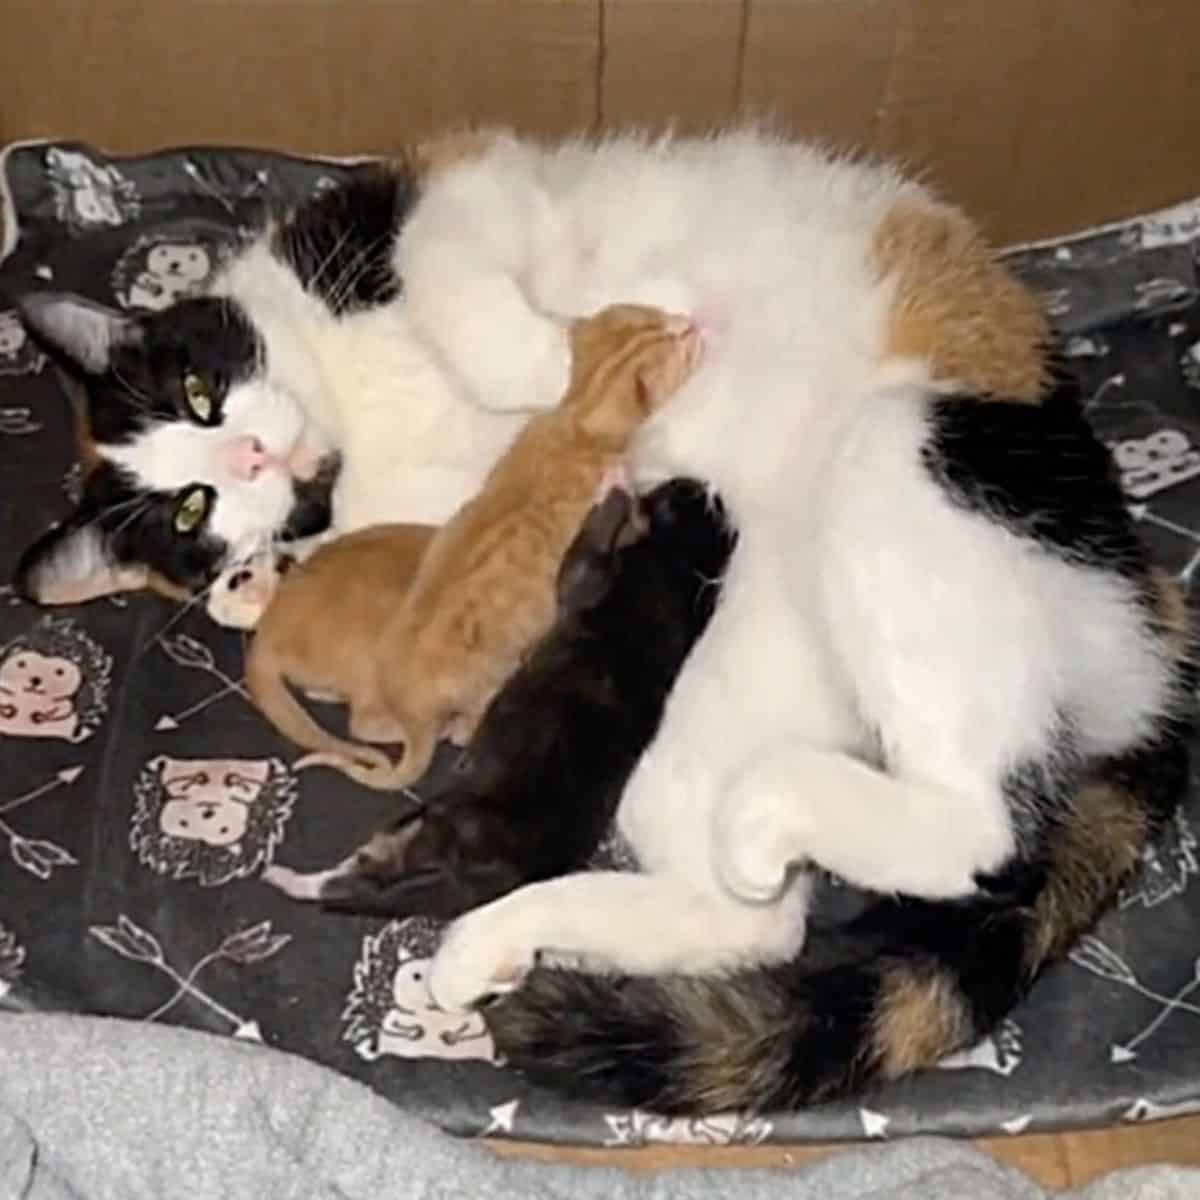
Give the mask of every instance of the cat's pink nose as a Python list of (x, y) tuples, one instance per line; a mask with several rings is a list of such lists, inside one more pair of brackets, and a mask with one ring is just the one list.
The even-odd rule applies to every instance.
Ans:
[(233, 477), (240, 480), (254, 480), (263, 470), (276, 462), (276, 458), (267, 450), (259, 439), (252, 435), (244, 435), (227, 442), (222, 450), (226, 468)]

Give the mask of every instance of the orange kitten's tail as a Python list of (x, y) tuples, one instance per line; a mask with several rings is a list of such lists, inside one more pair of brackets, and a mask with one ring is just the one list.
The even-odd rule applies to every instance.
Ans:
[(327, 766), (338, 770), (363, 786), (380, 791), (400, 791), (417, 782), (428, 770), (436, 750), (437, 738), (428, 731), (414, 738), (406, 736), (403, 758), (396, 764), (380, 751), (370, 747), (363, 747), (328, 736), (336, 748), (308, 754), (293, 763), (292, 770), (299, 770), (313, 766)]
[(413, 712), (409, 709), (398, 709), (392, 694), (390, 709), (400, 726), (404, 745), (403, 758), (391, 770), (391, 787), (403, 788), (415, 783), (427, 772), (433, 760), (442, 730), (436, 721)]
[(248, 656), (246, 681), (251, 697), (264, 716), (287, 738), (303, 748), (317, 752), (299, 761), (295, 767), (322, 764), (338, 767), (351, 777), (367, 786), (385, 789), (401, 786), (383, 780), (393, 768), (391, 760), (380, 750), (335, 736), (320, 726), (307, 712), (292, 693), (275, 657), (262, 639), (255, 639)]
[(382, 752), (370, 747), (360, 747), (347, 741), (346, 745), (353, 753), (353, 758), (345, 751), (315, 752), (306, 755), (292, 763), (292, 770), (296, 771), (315, 766), (326, 766), (337, 770), (364, 787), (384, 791), (399, 791), (406, 787), (407, 772), (403, 768), (403, 764), (398, 766)]

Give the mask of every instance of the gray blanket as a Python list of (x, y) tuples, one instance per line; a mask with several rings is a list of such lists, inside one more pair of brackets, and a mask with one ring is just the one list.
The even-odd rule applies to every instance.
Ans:
[[(301, 1058), (205, 1034), (112, 1019), (56, 1015), (0, 1016), (0, 1200), (236, 1200), (240, 1197), (318, 1200), (428, 1200), (485, 1196), (492, 1200), (650, 1200), (711, 1197), (730, 1200), (1033, 1200), (1046, 1194), (1026, 1178), (962, 1144), (943, 1139), (919, 1139), (849, 1152), (796, 1172), (758, 1171), (686, 1171), (653, 1175), (499, 1160), (481, 1146), (449, 1138), (356, 1083)], [(1158, 1167), (1112, 1175), (1077, 1195), (1093, 1200), (1193, 1200), (1200, 1195), (1200, 1170)]]

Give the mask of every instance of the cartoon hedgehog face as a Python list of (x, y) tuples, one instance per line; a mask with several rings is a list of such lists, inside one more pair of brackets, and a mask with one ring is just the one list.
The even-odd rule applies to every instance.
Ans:
[(26, 952), (18, 943), (14, 934), (0, 922), (0, 998), (20, 979)]
[(495, 1061), (494, 1045), (480, 1014), (445, 1013), (434, 1004), (428, 993), (428, 972), (440, 935), (440, 925), (430, 919), (418, 917), (389, 922), (380, 932), (365, 937), (354, 975), (354, 986), (344, 1009), (344, 1040), (352, 1043), (360, 1056), (370, 1062), (385, 1055), (407, 1058), (432, 1058)]
[(194, 878), (203, 886), (215, 886), (258, 873), (270, 860), (283, 835), (295, 802), (296, 782), (280, 759), (177, 759), (159, 755), (146, 764), (135, 786), (135, 805), (130, 842), (141, 863), (157, 873), (177, 879)]
[(112, 668), (111, 656), (69, 619), (43, 618), (30, 631), (18, 636), (0, 651), (0, 735), (82, 741), (91, 736), (105, 715)]
[(1200, 456), (1186, 434), (1177, 429), (1166, 428), (1157, 430), (1144, 438), (1130, 438), (1109, 444), (1121, 477), (1122, 488), (1130, 497), (1141, 500), (1200, 475)]
[(32, 374), (40, 371), (45, 364), (46, 358), (28, 336), (15, 310), (0, 311), (0, 375)]
[(200, 290), (212, 277), (229, 256), (236, 241), (236, 234), (203, 220), (189, 219), (158, 228), (138, 238), (122, 254), (112, 273), (111, 286), (118, 301), (124, 308), (159, 311)]
[(77, 233), (98, 225), (118, 226), (138, 214), (140, 204), (135, 187), (113, 167), (96, 163), (81, 152), (50, 146), (45, 155), (47, 177), (54, 191), (58, 219)]

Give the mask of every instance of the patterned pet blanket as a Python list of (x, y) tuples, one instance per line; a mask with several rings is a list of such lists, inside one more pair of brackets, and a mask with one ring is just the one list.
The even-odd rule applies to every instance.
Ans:
[[(296, 1052), (359, 1080), (452, 1131), (612, 1145), (880, 1138), (906, 1133), (1006, 1133), (1200, 1112), (1200, 859), (1196, 797), (1152, 853), (1118, 908), (990, 1039), (924, 1075), (796, 1115), (687, 1121), (574, 1104), (533, 1088), (496, 1065), (483, 1023), (430, 1010), (420, 981), (438, 930), (427, 920), (388, 922), (333, 917), (295, 905), (256, 878), (267, 862), (314, 870), (350, 849), (390, 811), (388, 800), (327, 772), (293, 770), (296, 754), (250, 708), (243, 683), (244, 640), (154, 596), (117, 597), (74, 610), (37, 611), (0, 592), (0, 680), (22, 659), (43, 668), (54, 703), (36, 714), (0, 707), (0, 1004), (14, 1009), (74, 1011), (191, 1027)], [(352, 166), (232, 150), (188, 150), (115, 160), (82, 145), (37, 143), (11, 147), (0, 161), (6, 254), (0, 267), (0, 578), (8, 578), (19, 551), (59, 514), (76, 483), (68, 407), (54, 372), (22, 332), (11, 305), (25, 290), (52, 285), (130, 308), (154, 309), (202, 284), (261, 218), (267, 200), (299, 199), (333, 183)], [(1134, 512), (1162, 562), (1190, 586), (1200, 563), (1200, 202), (1163, 215), (1015, 253), (1013, 263), (1046, 296), (1091, 398), (1089, 412), (1115, 451)], [(187, 800), (208, 816), (205, 836), (186, 837), (170, 818), (180, 778), (210, 780)]]

